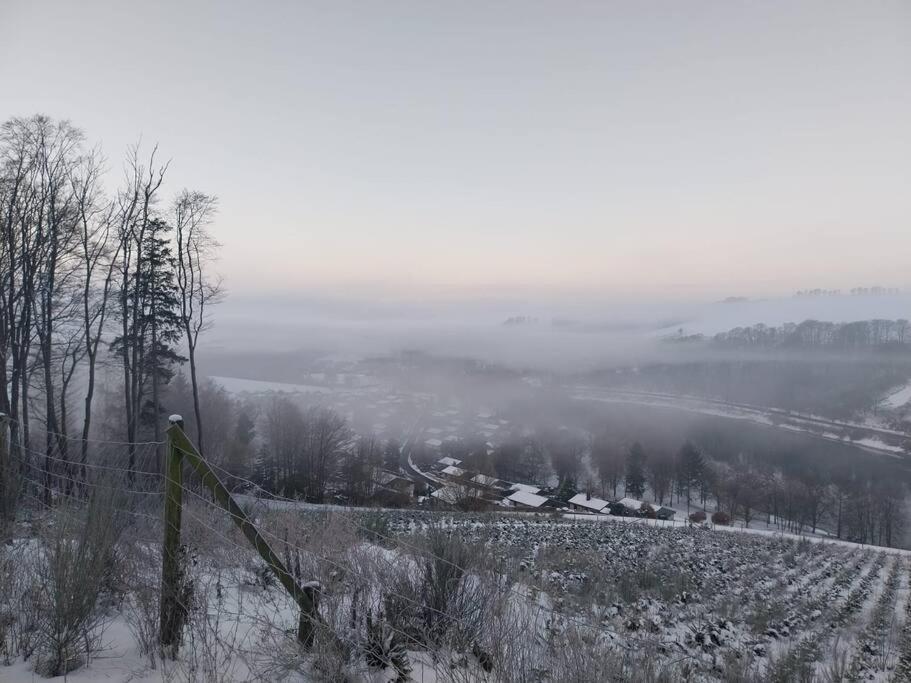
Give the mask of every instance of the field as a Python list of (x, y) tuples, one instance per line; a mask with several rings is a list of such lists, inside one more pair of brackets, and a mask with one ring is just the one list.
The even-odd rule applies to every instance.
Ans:
[[(871, 550), (788, 538), (721, 533), (701, 528), (665, 528), (619, 522), (575, 522), (461, 517), (449, 519), (447, 530), (470, 543), (483, 545), (519, 586), (555, 609), (553, 628), (562, 633), (577, 631), (580, 638), (603, 639), (612, 648), (649, 661), (649, 667), (697, 680), (791, 680), (814, 677), (825, 680), (899, 680), (910, 672), (899, 666), (908, 589), (908, 557)], [(420, 534), (432, 521), (404, 515), (393, 522), (394, 528), (408, 535)]]
[[(160, 521), (127, 501), (121, 509), (130, 513), (110, 557), (91, 617), (75, 630), (84, 641), (67, 644), (68, 680), (98, 680), (501, 681), (677, 681), (907, 680), (911, 672), (911, 623), (908, 619), (909, 557), (905, 553), (779, 536), (722, 532), (705, 528), (659, 527), (617, 520), (587, 521), (531, 514), (448, 514), (407, 511), (349, 511), (246, 505), (264, 534), (299, 580), (320, 582), (316, 646), (307, 652), (295, 642), (298, 614), (294, 604), (222, 510), (188, 488), (184, 522), (187, 615), (183, 643), (175, 659), (161, 657), (155, 644), (160, 558)], [(41, 514), (36, 503), (29, 521), (0, 553), (0, 680), (24, 680), (45, 669), (54, 644), (42, 615), (61, 613), (53, 599), (35, 597), (36, 588), (61, 588), (52, 570), (64, 510), (71, 520), (80, 511), (69, 505)]]

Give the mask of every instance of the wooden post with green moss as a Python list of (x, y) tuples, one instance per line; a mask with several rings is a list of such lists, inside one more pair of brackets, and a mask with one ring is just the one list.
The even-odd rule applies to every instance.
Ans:
[[(313, 644), (316, 624), (319, 618), (316, 606), (317, 585), (313, 584), (301, 587), (229, 492), (212, 469), (192, 444), (183, 430), (182, 420), (177, 416), (172, 416), (171, 424), (168, 430), (169, 451), (176, 451), (180, 458), (168, 457), (180, 467), (184, 458), (201, 479), (203, 484), (211, 490), (216, 500), (228, 513), (235, 524), (253, 546), (300, 608), (301, 612), (298, 630), (298, 640), (307, 647)], [(176, 517), (179, 530), (179, 510)], [(168, 485), (172, 484), (170, 475)], [(179, 505), (179, 493), (177, 500)]]
[[(169, 430), (165, 470), (164, 539), (162, 557), (162, 582), (160, 602), (160, 643), (165, 652), (171, 657), (175, 656), (180, 643), (185, 606), (181, 605), (181, 577), (182, 571), (180, 553), (181, 519), (182, 515), (182, 453)], [(182, 417), (175, 415), (170, 418), (172, 428), (182, 432)]]

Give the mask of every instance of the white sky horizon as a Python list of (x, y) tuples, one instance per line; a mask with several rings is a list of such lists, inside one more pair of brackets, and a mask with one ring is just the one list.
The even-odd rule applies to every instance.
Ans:
[(223, 246), (219, 267), (232, 294), (323, 293), (344, 297), (440, 300), (505, 296), (713, 301), (728, 296), (786, 296), (802, 288), (911, 287), (911, 4), (846, 2), (535, 3), (460, 4), (311, 2), (35, 2), (0, 0), (0, 119), (37, 113), (69, 119), (104, 148), (115, 181), (123, 153), (140, 135), (173, 161), (167, 187), (171, 194), (186, 186), (219, 195), (221, 211), (213, 231)]

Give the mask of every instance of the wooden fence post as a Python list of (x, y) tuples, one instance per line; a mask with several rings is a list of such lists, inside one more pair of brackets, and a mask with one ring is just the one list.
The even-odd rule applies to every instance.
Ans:
[[(162, 558), (162, 580), (160, 602), (160, 643), (170, 656), (175, 657), (180, 641), (183, 622), (182, 613), (185, 607), (180, 604), (181, 580), (180, 538), (181, 532), (182, 500), (182, 454), (169, 429), (168, 434), (168, 445), (165, 468), (166, 472), (164, 520), (165, 525)], [(173, 415), (168, 419), (172, 427), (182, 428), (183, 420), (179, 415)]]
[(205, 486), (211, 490), (215, 498), (228, 513), (235, 524), (253, 546), (297, 604), (301, 611), (298, 630), (298, 639), (306, 648), (313, 645), (315, 634), (315, 626), (320, 620), (317, 609), (316, 596), (320, 586), (315, 582), (308, 583), (305, 588), (300, 586), (281, 560), (235, 500), (216, 474), (192, 444), (184, 432), (182, 420), (172, 420), (168, 433), (169, 443), (172, 449), (177, 449), (180, 454), (195, 471)]

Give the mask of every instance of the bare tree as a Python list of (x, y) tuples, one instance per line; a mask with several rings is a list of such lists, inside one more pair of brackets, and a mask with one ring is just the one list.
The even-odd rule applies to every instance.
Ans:
[(98, 353), (108, 322), (109, 304), (115, 270), (122, 242), (116, 239), (113, 231), (116, 205), (102, 197), (99, 186), (103, 163), (100, 154), (96, 151), (89, 155), (80, 173), (74, 174), (71, 180), (75, 197), (78, 226), (78, 246), (82, 269), (82, 318), (83, 350), (87, 363), (81, 441), (80, 463), (84, 468), (88, 453), (88, 442), (92, 425), (92, 413), (96, 384)]
[(211, 276), (207, 271), (218, 245), (211, 237), (206, 228), (214, 216), (217, 206), (217, 198), (202, 193), (185, 190), (176, 199), (173, 209), (177, 254), (177, 283), (180, 306), (179, 314), (188, 353), (196, 428), (197, 448), (204, 454), (204, 434), (199, 397), (199, 386), (197, 373), (196, 352), (200, 333), (208, 327), (210, 321), (207, 315), (209, 307), (219, 301), (222, 295), (220, 278)]
[(329, 409), (317, 407), (308, 410), (305, 417), (307, 424), (307, 437), (302, 454), (306, 484), (306, 497), (313, 502), (323, 502), (330, 477), (336, 473), (344, 455), (353, 444), (353, 434), (346, 421), (340, 415)]
[(624, 473), (624, 460), (621, 446), (606, 433), (594, 438), (592, 444), (592, 461), (598, 472), (601, 483), (602, 494), (606, 495), (609, 488), (613, 498), (617, 498), (617, 489)]
[(12, 416), (11, 441), (13, 447), (28, 451), (29, 396), (33, 380), (39, 379), (40, 415), (46, 426), (44, 481), (44, 497), (50, 498), (51, 461), (58, 451), (63, 461), (67, 459), (66, 425), (61, 423), (57, 393), (61, 380), (68, 385), (79, 359), (69, 343), (76, 318), (76, 289), (78, 255), (74, 249), (76, 226), (75, 196), (70, 181), (73, 172), (82, 162), (82, 133), (66, 121), (55, 122), (43, 115), (25, 119), (14, 118), (4, 124), (0, 136), (2, 155), (0, 175), (0, 221), (3, 227), (0, 261), (3, 265), (2, 298), (0, 317), (2, 408)]
[(672, 458), (666, 454), (660, 453), (656, 456), (653, 456), (648, 462), (646, 470), (646, 477), (655, 499), (659, 505), (663, 505), (671, 490), (674, 474), (674, 464)]
[(35, 272), (32, 255), (35, 238), (29, 224), (37, 200), (34, 180), (37, 164), (33, 150), (31, 126), (29, 120), (16, 118), (5, 122), (0, 130), (0, 165), (0, 222), (3, 232), (0, 247), (0, 292), (2, 299), (0, 306), (0, 410), (10, 416), (10, 450), (19, 452), (21, 462), (27, 467), (30, 460), (28, 425), (28, 366), (31, 347), (33, 306), (30, 297), (34, 289)]
[[(117, 252), (118, 258), (116, 272), (119, 277), (118, 310), (120, 325), (119, 343), (114, 346), (120, 357), (123, 374), (124, 407), (126, 426), (126, 440), (129, 444), (129, 469), (131, 476), (135, 466), (135, 447), (146, 391), (147, 365), (157, 366), (155, 356), (157, 343), (156, 330), (151, 331), (151, 344), (146, 336), (145, 314), (147, 310), (143, 272), (147, 256), (145, 252), (154, 220), (154, 208), (168, 165), (156, 162), (157, 147), (153, 148), (147, 166), (140, 161), (138, 144), (129, 149), (126, 167), (126, 184), (118, 199), (117, 215)], [(157, 373), (152, 372), (153, 394), (157, 394)], [(159, 440), (160, 434), (158, 420), (154, 420), (155, 440)]]

